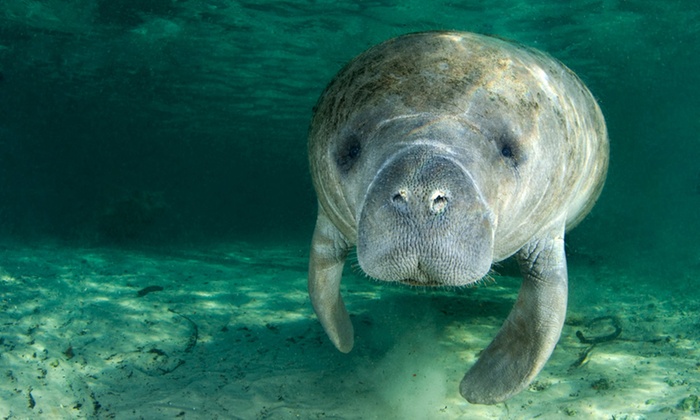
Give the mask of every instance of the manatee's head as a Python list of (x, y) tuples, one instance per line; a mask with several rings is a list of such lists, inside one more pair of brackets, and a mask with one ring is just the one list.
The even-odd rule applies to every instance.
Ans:
[(396, 116), (388, 118), (375, 114), (358, 116), (362, 124), (348, 124), (346, 130), (341, 130), (330, 148), (331, 167), (318, 173), (334, 175), (335, 181), (322, 184), (321, 202), (332, 219), (343, 208), (347, 209), (344, 217), (335, 217), (335, 226), (353, 226), (343, 231), (346, 237), (357, 244), (357, 254), (360, 267), (367, 275), (380, 280), (430, 286), (459, 286), (474, 283), (488, 273), (494, 257), (495, 218), (494, 199), (499, 192), (498, 171), (493, 169), (502, 160), (495, 145), (473, 126), (457, 117), (428, 114)]
[[(475, 282), (487, 274), (492, 262), (514, 254), (530, 233), (510, 235), (514, 231), (522, 230), (517, 217), (496, 217), (502, 214), (518, 214), (518, 209), (532, 207), (528, 197), (539, 198), (518, 185), (526, 185), (535, 165), (527, 165), (532, 141), (538, 139), (539, 106), (532, 97), (541, 95), (530, 88), (532, 76), (527, 67), (514, 65), (519, 58), (504, 53), (500, 41), (477, 40), (478, 48), (466, 48), (472, 41), (457, 34), (440, 34), (435, 36), (416, 35), (378, 46), (349, 63), (329, 85), (317, 104), (309, 136), (310, 167), (322, 210), (350, 245), (356, 243), (359, 264), (364, 272), (376, 279), (422, 285), (465, 285)], [(510, 213), (502, 211), (507, 204), (516, 209)]]
[(483, 277), (489, 271), (492, 261), (494, 232), (493, 217), (474, 178), (458, 158), (440, 147), (428, 144), (417, 144), (403, 147), (389, 156), (371, 180), (359, 212), (357, 236), (357, 252), (360, 268), (370, 276), (385, 281), (398, 281), (415, 285), (466, 285)]

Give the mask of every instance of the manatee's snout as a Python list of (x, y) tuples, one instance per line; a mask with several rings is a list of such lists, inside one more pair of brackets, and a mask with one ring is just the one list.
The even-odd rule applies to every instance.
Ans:
[(449, 156), (424, 147), (415, 147), (393, 155), (376, 175), (367, 191), (358, 222), (358, 258), (361, 268), (369, 275), (380, 280), (399, 281), (416, 285), (465, 285), (480, 279), (488, 272), (492, 260), (493, 230), (490, 212), (471, 174), (461, 165)]

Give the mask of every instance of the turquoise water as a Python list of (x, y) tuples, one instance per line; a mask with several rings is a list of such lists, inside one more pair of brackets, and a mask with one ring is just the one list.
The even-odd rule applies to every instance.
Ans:
[[(429, 419), (485, 416), (557, 418), (562, 415), (641, 418), (670, 418), (697, 415), (700, 374), (697, 363), (700, 266), (700, 58), (700, 6), (691, 1), (646, 1), (500, 2), (497, 7), (486, 1), (212, 1), (5, 0), (0, 8), (0, 233), (3, 245), (1, 261), (0, 368), (9, 379), (0, 399), (2, 417), (176, 416), (159, 393), (157, 407), (129, 393), (132, 377), (177, 398), (187, 418), (308, 418), (368, 418), (413, 413)], [(457, 395), (458, 380), (506, 317), (518, 287), (517, 274), (504, 274), (477, 291), (425, 291), (380, 285), (346, 266), (347, 303), (363, 338), (351, 356), (341, 356), (325, 338), (304, 295), (306, 260), (317, 207), (306, 159), (306, 137), (313, 106), (324, 87), (347, 61), (369, 47), (395, 35), (434, 29), (452, 29), (499, 35), (548, 52), (576, 72), (596, 96), (607, 121), (612, 148), (606, 188), (591, 215), (567, 237), (571, 299), (568, 322), (556, 353), (540, 376), (551, 385), (518, 397), (514, 402), (489, 408), (470, 406)], [(159, 349), (169, 354), (178, 377), (152, 375), (161, 367), (145, 363), (154, 330), (142, 327), (133, 347), (113, 350), (120, 360), (110, 366), (109, 341), (78, 322), (79, 308), (60, 315), (61, 302), (73, 302), (84, 292), (86, 310), (102, 321), (127, 326), (126, 313), (114, 308), (101, 312), (101, 302), (117, 301), (137, 318), (157, 306), (187, 315), (199, 328), (200, 342), (186, 353), (191, 324), (170, 312), (158, 315), (185, 342), (179, 350)], [(594, 348), (589, 362), (571, 374), (568, 367), (584, 349), (574, 332), (600, 315), (621, 317), (624, 339)], [(192, 275), (165, 275), (173, 258)], [(132, 299), (139, 289), (159, 284), (165, 289)], [(58, 335), (42, 345), (35, 325)], [(226, 382), (206, 382), (206, 371), (217, 371)], [(110, 369), (136, 372), (132, 375), (100, 377)], [(486, 305), (485, 313), (459, 306), (452, 298), (469, 305)], [(65, 356), (69, 344), (88, 362)], [(67, 393), (66, 377), (83, 388)], [(34, 378), (35, 369), (45, 369), (50, 380)], [(212, 358), (241, 360), (217, 367)], [(610, 366), (639, 376), (614, 376)], [(214, 332), (226, 327), (241, 339)], [(415, 336), (414, 322), (423, 327), (425, 336)], [(44, 303), (55, 310), (36, 312)], [(431, 355), (434, 340), (443, 346)], [(46, 349), (46, 359), (31, 356)]]

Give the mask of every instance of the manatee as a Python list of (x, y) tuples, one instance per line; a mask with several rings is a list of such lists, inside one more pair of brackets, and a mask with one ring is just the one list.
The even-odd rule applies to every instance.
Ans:
[(505, 400), (527, 387), (548, 360), (560, 336), (566, 313), (568, 281), (564, 244), (564, 233), (579, 223), (591, 209), (602, 190), (608, 166), (609, 150), (605, 121), (593, 95), (572, 71), (545, 53), (498, 38), (463, 32), (428, 32), (402, 35), (371, 48), (350, 61), (327, 86), (315, 106), (309, 133), (308, 148), (311, 174), (318, 201), (318, 214), (310, 252), (308, 288), (314, 310), (332, 343), (343, 353), (353, 349), (354, 331), (340, 292), (342, 271), (347, 255), (355, 246), (360, 269), (374, 279), (420, 286), (464, 286), (474, 284), (488, 274), (493, 263), (515, 256), (523, 278), (517, 301), (498, 333), (460, 382), (460, 393), (471, 403), (494, 404)]

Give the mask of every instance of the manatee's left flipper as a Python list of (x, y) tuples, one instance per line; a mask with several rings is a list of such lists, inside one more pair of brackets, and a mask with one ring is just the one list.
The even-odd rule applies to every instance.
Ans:
[(567, 303), (567, 272), (564, 245), (564, 230), (563, 226), (548, 236), (534, 240), (524, 246), (516, 255), (524, 279), (516, 302), (509, 316), (492, 342), (483, 352), (476, 364), (465, 375), (460, 385), (460, 392), (470, 403), (493, 404), (503, 401), (527, 387), (541, 369), (550, 356), (559, 339), (565, 318)]
[(309, 294), (316, 314), (328, 336), (336, 347), (342, 352), (347, 353), (352, 349), (354, 342), (354, 330), (348, 314), (340, 294), (340, 285), (343, 268), (350, 247), (347, 241), (328, 218), (319, 204), (319, 212), (313, 237), (310, 255), (308, 283)]

